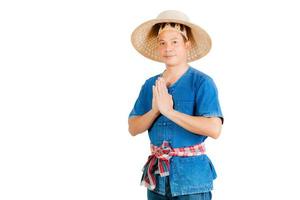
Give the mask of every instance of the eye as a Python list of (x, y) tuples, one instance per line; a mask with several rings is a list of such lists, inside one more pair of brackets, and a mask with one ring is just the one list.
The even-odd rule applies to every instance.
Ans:
[(164, 46), (165, 44), (165, 42), (159, 42), (160, 47), (161, 46)]
[(173, 44), (177, 44), (178, 42), (179, 41), (175, 40), (174, 39)]

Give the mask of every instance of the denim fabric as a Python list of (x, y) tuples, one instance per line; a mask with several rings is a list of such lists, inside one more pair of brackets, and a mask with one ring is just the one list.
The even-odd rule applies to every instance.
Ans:
[[(174, 104), (174, 109), (185, 114), (194, 116), (215, 117), (221, 118), (223, 124), (224, 120), (218, 98), (218, 93), (217, 88), (212, 78), (204, 73), (190, 66), (186, 72), (174, 83), (168, 87), (168, 92), (172, 95)], [(172, 157), (170, 161), (170, 185), (172, 196), (182, 195), (207, 192), (213, 190), (213, 181), (217, 176), (215, 169), (211, 161), (207, 155), (187, 157)], [(184, 147), (190, 146), (204, 142), (208, 136), (195, 134), (183, 128), (161, 114), (148, 130), (148, 135), (151, 143), (159, 147), (165, 139), (167, 140), (173, 148)], [(142, 86), (138, 97), (128, 117), (143, 115), (152, 109), (152, 85), (154, 85), (157, 78), (163, 74), (159, 74), (146, 80)], [(166, 195), (166, 177), (161, 177), (156, 173), (157, 186), (154, 191), (162, 195)]]
[(192, 194), (183, 195), (172, 197), (171, 191), (170, 189), (169, 178), (167, 178), (165, 187), (166, 189), (166, 194), (164, 195), (159, 194), (150, 190), (147, 190), (147, 199), (150, 200), (210, 200), (212, 199), (212, 195), (211, 191), (206, 192), (202, 193), (198, 193)]

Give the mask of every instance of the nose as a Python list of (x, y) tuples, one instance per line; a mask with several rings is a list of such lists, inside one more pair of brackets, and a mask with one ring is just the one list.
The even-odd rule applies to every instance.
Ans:
[(170, 44), (166, 44), (165, 51), (168, 52), (172, 51), (173, 50), (173, 46)]

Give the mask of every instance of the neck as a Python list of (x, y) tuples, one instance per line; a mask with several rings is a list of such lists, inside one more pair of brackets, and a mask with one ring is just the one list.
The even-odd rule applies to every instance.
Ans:
[(182, 74), (186, 71), (189, 66), (187, 63), (183, 63), (185, 64), (175, 65), (166, 65), (166, 68), (164, 72), (165, 75), (171, 77), (175, 77)]

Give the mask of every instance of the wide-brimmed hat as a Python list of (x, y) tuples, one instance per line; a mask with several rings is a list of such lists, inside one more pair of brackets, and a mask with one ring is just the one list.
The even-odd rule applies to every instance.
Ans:
[(187, 56), (187, 61), (190, 62), (199, 59), (207, 54), (211, 48), (211, 38), (205, 30), (199, 26), (190, 22), (189, 18), (183, 13), (179, 11), (173, 10), (168, 10), (159, 14), (156, 19), (153, 19), (145, 22), (138, 26), (133, 32), (131, 36), (131, 41), (135, 49), (144, 56), (155, 61), (162, 62), (162, 61), (157, 50), (158, 45), (157, 38), (157, 34), (161, 23), (176, 23), (184, 25), (188, 27), (189, 29), (188, 33), (188, 37), (191, 42), (191, 47), (188, 51)]

